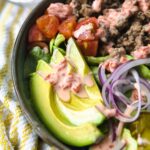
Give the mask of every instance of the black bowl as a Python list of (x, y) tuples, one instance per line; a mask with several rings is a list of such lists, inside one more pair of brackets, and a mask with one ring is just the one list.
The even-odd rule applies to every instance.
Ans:
[(57, 2), (65, 2), (65, 0), (44, 0), (33, 10), (23, 24), (20, 30), (17, 38), (15, 44), (12, 55), (12, 62), (11, 60), (12, 66), (12, 77), (16, 93), (21, 107), (27, 119), (32, 126), (35, 131), (43, 140), (49, 144), (52, 144), (58, 147), (58, 148), (66, 150), (72, 149), (74, 149), (62, 143), (53, 136), (39, 119), (38, 116), (34, 110), (30, 99), (28, 84), (28, 80), (24, 78), (24, 64), (27, 51), (27, 40), (28, 32), (30, 28), (38, 17), (41, 16), (49, 5), (50, 3)]

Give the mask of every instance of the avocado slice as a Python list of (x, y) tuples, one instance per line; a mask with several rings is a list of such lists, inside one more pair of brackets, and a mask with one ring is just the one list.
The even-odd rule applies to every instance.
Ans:
[[(87, 122), (92, 123), (96, 125), (97, 125), (103, 122), (104, 118), (104, 117), (94, 106), (89, 104), (87, 105), (86, 106), (86, 101), (91, 101), (88, 99), (84, 99), (85, 103), (84, 103), (78, 99), (80, 98), (78, 97), (73, 94), (71, 94), (71, 102), (74, 101), (75, 101), (77, 105), (76, 107), (82, 107), (85, 109), (79, 110), (75, 110), (71, 108), (68, 105), (68, 109), (66, 105), (64, 105), (64, 102), (60, 100), (58, 96), (54, 93), (53, 95), (55, 95), (53, 102), (52, 108), (56, 114), (60, 114), (61, 117), (63, 122), (68, 123), (75, 125), (80, 125)], [(52, 67), (51, 69), (50, 65), (45, 62), (41, 60), (38, 63), (36, 71), (40, 71), (47, 75), (48, 74), (52, 72)]]
[(130, 130), (129, 130), (125, 128), (124, 129), (122, 135), (122, 139), (126, 140), (128, 144), (127, 145), (125, 149), (126, 150), (137, 150), (138, 149), (138, 145), (136, 140), (132, 137)]
[[(94, 106), (97, 104), (102, 104), (100, 92), (96, 83), (92, 75), (92, 79), (94, 83), (92, 87), (85, 86), (85, 88), (90, 98), (82, 99), (78, 97), (72, 93), (70, 103), (61, 101), (59, 97), (53, 91), (53, 89), (50, 84), (45, 81), (38, 73), (40, 71), (46, 75), (53, 72), (53, 69), (49, 66), (51, 65), (60, 63), (64, 58), (64, 57), (56, 47), (53, 54), (50, 65), (42, 60), (39, 61), (37, 66), (36, 73), (32, 74), (30, 81), (31, 95), (34, 104), (38, 114), (41, 119), (45, 124), (50, 131), (62, 141), (67, 144), (75, 146), (85, 146), (94, 143), (99, 136), (102, 136), (102, 133), (95, 126), (99, 124), (104, 120), (104, 116), (100, 113), (97, 110)], [(76, 46), (73, 39), (72, 41), (73, 45), (76, 49), (75, 50), (79, 56), (80, 62), (82, 63), (83, 69), (86, 72), (82, 73), (80, 71), (79, 66), (76, 66), (74, 71), (78, 72), (80, 75), (84, 76), (89, 74), (90, 70), (88, 66)], [(68, 62), (68, 70), (71, 71), (74, 69)], [(71, 57), (67, 55), (70, 60)], [(63, 132), (60, 132), (60, 128)]]
[(122, 133), (121, 137), (116, 137), (115, 141), (112, 141), (112, 137), (111, 139), (112, 134), (108, 134), (103, 140), (96, 144), (91, 146), (89, 149), (90, 150), (102, 150), (100, 149), (105, 150), (103, 149), (108, 150), (108, 149), (115, 150), (137, 150), (138, 146), (137, 148), (137, 141), (132, 137), (129, 129), (124, 128)]
[[(79, 98), (72, 94), (71, 99), (72, 100), (68, 103), (62, 102), (65, 106), (72, 109), (77, 111), (78, 110), (83, 110), (90, 107), (89, 104), (83, 103), (83, 102), (79, 100)], [(39, 60), (37, 65), (36, 72), (40, 72), (39, 71), (46, 75), (48, 75), (48, 74), (53, 72), (53, 69), (50, 67), (51, 66), (44, 61), (43, 60)], [(56, 50), (54, 55), (57, 55), (58, 56), (57, 59), (53, 59), (55, 58), (53, 56), (52, 59), (55, 60), (55, 65), (56, 63), (58, 60), (58, 58), (60, 62), (62, 60), (60, 59), (62, 55), (59, 51)], [(62, 59), (64, 58), (63, 56)]]
[(58, 96), (56, 94), (55, 97), (55, 104), (57, 111), (65, 117), (65, 120), (69, 120), (67, 121), (74, 125), (80, 125), (86, 123), (91, 123), (95, 125), (98, 125), (103, 122), (104, 118), (104, 116), (100, 113), (99, 112), (95, 107), (91, 107), (84, 110), (79, 111), (75, 111), (69, 108), (68, 108), (64, 105), (63, 105), (62, 101), (60, 101)]
[[(68, 41), (67, 49), (66, 53), (66, 57), (71, 61), (76, 69), (76, 70), (82, 77), (86, 77), (85, 76), (90, 74), (91, 72), (91, 71), (85, 60), (82, 55), (73, 38), (70, 38)], [(92, 87), (88, 86), (85, 85), (85, 88), (90, 100), (91, 103), (91, 101), (98, 103), (102, 103), (102, 99), (99, 89), (95, 80), (93, 76), (91, 76), (94, 84)], [(86, 102), (88, 103), (87, 99)], [(83, 99), (82, 99), (83, 101), (85, 100)]]
[(138, 143), (138, 150), (150, 150), (150, 112), (145, 111), (145, 112), (143, 111), (140, 115), (138, 119), (134, 122), (129, 125), (129, 127), (131, 131), (132, 136), (137, 139)]
[[(57, 109), (58, 113), (62, 115), (64, 120), (67, 120), (74, 125), (79, 125), (88, 122), (92, 123), (96, 125), (97, 125), (103, 122), (104, 118), (105, 118), (95, 107), (96, 104), (101, 103), (101, 96), (98, 88), (96, 83), (94, 79), (95, 78), (91, 76), (94, 83), (94, 84), (91, 88), (91, 89), (95, 95), (96, 94), (97, 94), (97, 97), (95, 96), (96, 100), (93, 101), (92, 98), (89, 98), (82, 99), (71, 93), (71, 99), (69, 103), (62, 102), (56, 94), (54, 95), (56, 95), (54, 99), (55, 103), (55, 109)], [(51, 59), (51, 65), (60, 63), (64, 58), (64, 56), (56, 49), (54, 49), (54, 53)], [(50, 67), (49, 65), (44, 62), (40, 61), (37, 67), (37, 71), (43, 71), (44, 66), (46, 68)], [(68, 66), (69, 70), (73, 70), (71, 65), (68, 62)], [(78, 110), (74, 109), (72, 109), (72, 106), (75, 106), (75, 108), (79, 108)], [(88, 68), (88, 65), (86, 63), (85, 66), (86, 67)], [(80, 50), (76, 49), (74, 50), (78, 51)], [(90, 97), (94, 96), (92, 95), (90, 95)], [(90, 69), (87, 70), (89, 70), (88, 74), (90, 71)], [(89, 94), (90, 92), (89, 93), (87, 89), (86, 89)], [(96, 89), (98, 92), (96, 93)], [(81, 56), (80, 59), (82, 59)], [(47, 68), (46, 70), (48, 70)], [(50, 71), (49, 73), (51, 73)]]
[[(63, 102), (63, 103), (65, 106), (74, 110), (82, 110), (89, 107), (90, 106), (86, 103), (83, 103), (83, 102), (78, 99), (80, 98), (75, 97), (77, 96), (72, 95), (71, 101), (68, 103)], [(52, 56), (50, 64), (52, 65), (55, 64), (59, 64), (64, 58), (63, 54), (55, 47), (54, 46), (54, 51)], [(73, 67), (68, 63), (67, 69), (68, 67), (68, 72), (73, 70)], [(41, 70), (43, 68), (42, 64), (41, 66)]]
[(102, 135), (102, 133), (97, 129), (95, 125), (88, 123), (78, 126), (73, 126), (67, 125), (64, 123), (60, 121), (60, 116), (55, 114), (52, 108), (51, 103), (54, 99), (53, 95), (53, 91), (51, 85), (44, 80), (38, 73), (33, 73), (30, 79), (30, 87), (33, 104), (35, 107), (40, 118), (45, 124), (50, 131), (58, 138), (65, 143), (73, 146), (77, 146), (79, 147), (88, 145), (94, 143), (98, 137)]
[[(93, 86), (91, 87), (85, 85), (85, 87), (86, 91), (89, 96), (89, 98), (86, 98), (82, 99), (77, 97), (76, 95), (72, 94), (72, 98), (71, 99), (70, 104), (64, 102), (64, 105), (72, 109), (77, 110), (82, 110), (89, 107), (94, 106), (97, 104), (102, 104), (102, 100), (100, 92), (96, 82), (93, 76), (91, 76), (93, 82)], [(67, 49), (66, 57), (72, 62), (77, 62), (78, 64), (79, 60), (83, 67), (83, 70), (86, 70), (86, 72), (82, 74), (80, 72), (78, 68), (82, 68), (80, 67), (82, 66), (74, 64), (72, 65), (76, 67), (76, 69), (75, 71), (80, 74), (80, 75), (84, 77), (90, 73), (91, 73), (91, 71), (79, 50), (76, 44), (72, 38), (70, 38), (68, 42), (68, 44), (71, 49)], [(52, 56), (50, 64), (57, 64), (64, 59), (64, 57), (59, 51), (56, 47), (54, 50), (53, 56)], [(68, 62), (68, 70), (74, 70), (74, 69)], [(76, 54), (73, 57), (68, 54), (72, 51), (74, 52), (71, 52)], [(77, 58), (78, 60), (75, 59)], [(74, 57), (75, 56), (77, 57)]]

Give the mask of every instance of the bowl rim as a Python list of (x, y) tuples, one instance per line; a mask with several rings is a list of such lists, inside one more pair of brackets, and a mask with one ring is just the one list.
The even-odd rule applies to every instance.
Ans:
[(39, 10), (41, 7), (46, 5), (47, 4), (53, 3), (52, 1), (48, 0), (43, 0), (35, 7), (33, 9), (29, 14), (25, 20), (24, 21), (19, 31), (12, 50), (11, 57), (11, 76), (15, 92), (16, 95), (19, 102), (19, 104), (22, 110), (23, 114), (29, 123), (32, 127), (35, 132), (42, 140), (48, 144), (52, 144), (59, 148), (59, 149), (70, 150), (70, 148), (68, 147), (52, 135), (51, 136), (49, 131), (48, 133), (48, 129), (41, 127), (37, 121), (36, 122), (34, 118), (28, 111), (28, 109), (23, 102), (23, 100), (21, 96), (19, 91), (20, 91), (18, 86), (17, 71), (16, 67), (17, 61), (18, 47), (19, 47), (22, 36), (26, 28), (27, 24), (33, 17), (33, 16), (37, 10)]

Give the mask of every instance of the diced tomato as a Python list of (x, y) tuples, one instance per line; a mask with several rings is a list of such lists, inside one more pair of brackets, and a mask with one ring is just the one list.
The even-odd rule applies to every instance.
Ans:
[(59, 20), (56, 16), (48, 15), (45, 15), (41, 16), (41, 17), (37, 19), (36, 23), (41, 32), (48, 38), (52, 38), (55, 37), (55, 36), (58, 31), (59, 24)]
[(91, 18), (84, 19), (77, 24), (76, 29), (76, 30), (78, 29), (83, 25), (87, 25), (85, 24), (92, 23), (94, 25), (94, 29), (97, 29), (98, 27), (98, 23), (96, 18), (94, 17), (89, 17)]
[(46, 38), (45, 37), (42, 33), (38, 28), (37, 25), (33, 25), (30, 29), (29, 31), (28, 38), (28, 42), (34, 42), (41, 41), (45, 41)]
[(76, 37), (74, 33), (74, 36), (79, 40), (83, 40), (84, 41), (91, 40), (89, 41), (97, 39), (96, 38), (95, 33), (89, 30), (88, 30), (82, 33), (77, 37)]
[(67, 38), (71, 37), (73, 34), (73, 32), (76, 26), (77, 22), (76, 21), (76, 17), (72, 16), (73, 17), (70, 17), (62, 22), (59, 27), (59, 32), (65, 36)]
[(85, 41), (77, 40), (77, 44), (79, 47), (81, 51), (84, 56), (96, 56), (98, 47), (98, 40)]
[(96, 31), (98, 28), (98, 23), (96, 18), (94, 17), (90, 17), (92, 18), (88, 18), (81, 21), (77, 24), (74, 34), (74, 37), (77, 39), (86, 41), (87, 40), (95, 40), (96, 38)]

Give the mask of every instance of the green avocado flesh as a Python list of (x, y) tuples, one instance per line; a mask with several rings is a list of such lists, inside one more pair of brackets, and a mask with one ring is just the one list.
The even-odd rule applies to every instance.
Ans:
[[(53, 72), (53, 70), (50, 65), (45, 62), (41, 60), (38, 63), (35, 74), (34, 72), (30, 79), (30, 88), (32, 100), (36, 110), (39, 115), (40, 119), (44, 122), (48, 129), (58, 138), (65, 143), (74, 146), (85, 146), (94, 143), (98, 137), (102, 136), (102, 134), (96, 126), (102, 123), (105, 118), (95, 107), (96, 104), (102, 104), (102, 100), (100, 92), (98, 87), (92, 75), (93, 84), (94, 83), (92, 87), (85, 86), (85, 89), (88, 95), (88, 98), (83, 99), (71, 93), (71, 98), (69, 102), (64, 102), (58, 97), (50, 83), (44, 80), (37, 72), (41, 72), (46, 75), (47, 75)], [(73, 39), (69, 39), (66, 57), (73, 62), (77, 62), (73, 67), (68, 62), (67, 69), (70, 71), (74, 71), (78, 73), (83, 77), (89, 74), (90, 70), (77, 47)], [(53, 55), (51, 59), (51, 64), (57, 64), (61, 62), (65, 57), (55, 48)]]
[[(88, 149), (91, 150), (137, 150), (138, 147), (137, 142), (132, 136), (130, 130), (126, 128), (124, 128), (122, 132), (122, 133), (121, 137), (119, 137), (115, 140), (117, 141), (112, 141), (110, 137), (110, 135), (106, 136), (100, 143), (93, 145)], [(125, 144), (124, 146), (123, 142), (124, 140)]]
[(127, 141), (127, 145), (125, 149), (126, 150), (137, 150), (137, 146), (138, 148), (137, 143), (137, 142), (132, 136), (130, 132), (130, 130), (126, 129), (123, 130), (122, 139), (123, 139)]
[(60, 116), (55, 114), (52, 108), (51, 103), (54, 99), (53, 98), (53, 92), (51, 85), (43, 80), (43, 78), (36, 73), (31, 77), (30, 85), (32, 86), (31, 91), (33, 102), (40, 117), (51, 132), (55, 135), (61, 140), (65, 143), (70, 145), (77, 146), (83, 146), (88, 145), (94, 143), (97, 138), (102, 134), (100, 132), (94, 125), (90, 124), (85, 124), (78, 126), (73, 126), (67, 125), (64, 123), (60, 121)]
[(139, 115), (141, 116), (137, 119), (139, 120), (137, 120), (131, 124), (130, 125), (130, 129), (133, 137), (139, 141), (138, 150), (150, 150), (150, 113), (148, 112), (143, 112)]

